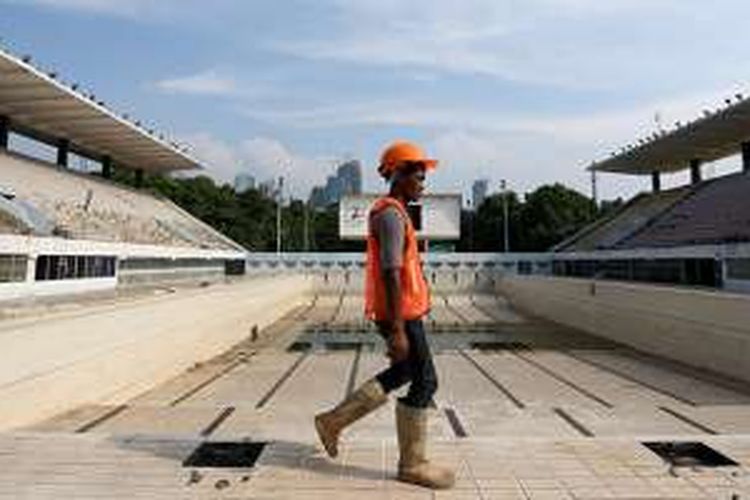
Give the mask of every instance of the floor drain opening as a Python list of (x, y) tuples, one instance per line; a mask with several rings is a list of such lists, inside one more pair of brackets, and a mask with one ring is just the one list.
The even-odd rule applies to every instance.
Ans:
[(325, 351), (355, 351), (358, 349), (360, 349), (362, 344), (358, 342), (325, 342)]
[(183, 463), (183, 467), (228, 468), (249, 468), (254, 466), (267, 443), (263, 442), (205, 442), (198, 446), (192, 453)]
[(290, 345), (287, 349), (288, 352), (306, 352), (312, 350), (312, 343), (303, 341), (296, 341)]
[(518, 350), (523, 350), (528, 349), (528, 346), (524, 343), (512, 341), (507, 341), (503, 342), (470, 342), (470, 348), (474, 350), (487, 351), (495, 351)]
[(681, 467), (688, 467), (699, 466), (708, 467), (737, 466), (738, 463), (712, 448), (701, 442), (679, 442), (668, 441), (664, 442), (647, 442), (641, 443), (672, 466)]

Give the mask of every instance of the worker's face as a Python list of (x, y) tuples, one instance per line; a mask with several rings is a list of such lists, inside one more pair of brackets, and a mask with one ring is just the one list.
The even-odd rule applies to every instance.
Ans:
[(403, 178), (401, 187), (404, 198), (410, 202), (418, 201), (423, 195), (426, 176), (426, 171), (424, 166), (420, 166)]

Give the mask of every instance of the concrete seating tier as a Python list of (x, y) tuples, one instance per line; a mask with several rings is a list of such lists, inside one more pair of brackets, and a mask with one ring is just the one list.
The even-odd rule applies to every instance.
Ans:
[(0, 210), (0, 234), (18, 234), (22, 232), (20, 227), (12, 220), (8, 217)]
[(613, 248), (621, 241), (642, 228), (686, 195), (690, 190), (689, 186), (653, 194), (643, 194), (639, 195), (622, 208), (616, 215), (603, 223), (598, 223), (595, 227), (587, 229), (575, 236), (566, 244), (561, 245), (559, 251), (589, 251)]
[(621, 248), (654, 247), (700, 244), (716, 244), (732, 242), (750, 241), (750, 176), (739, 173), (708, 181), (700, 186), (649, 225), (620, 242), (617, 246)]
[[(17, 198), (32, 205), (56, 223), (55, 232), (60, 235), (76, 239), (176, 246), (186, 246), (217, 249), (236, 249), (231, 241), (206, 226), (170, 202), (87, 175), (75, 173), (13, 155), (0, 154), (0, 180), (4, 189), (11, 190)], [(6, 225), (0, 224), (0, 231), (7, 234)]]

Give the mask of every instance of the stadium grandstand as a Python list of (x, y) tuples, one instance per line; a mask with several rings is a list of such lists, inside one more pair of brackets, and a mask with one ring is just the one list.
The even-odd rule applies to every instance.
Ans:
[[(11, 54), (0, 50), (0, 248), (0, 298), (21, 298), (41, 295), (109, 289), (134, 283), (216, 279), (225, 275), (227, 268), (236, 271), (246, 252), (242, 247), (167, 200), (141, 190), (129, 188), (111, 181), (113, 168), (133, 170), (137, 180), (147, 173), (201, 168), (199, 164), (181, 147), (162, 138), (106, 108), (104, 103), (81, 93)], [(70, 169), (72, 155), (92, 160), (101, 166), (96, 176)], [(45, 148), (54, 148), (56, 163), (47, 162), (34, 158), (34, 153)], [(19, 138), (26, 138), (26, 147), (13, 148), (13, 142), (24, 144)]]
[[(556, 275), (653, 282), (709, 287), (741, 292), (750, 290), (750, 182), (749, 101), (739, 96), (737, 101), (692, 123), (658, 134), (637, 147), (628, 147), (591, 167), (591, 171), (652, 176), (652, 193), (640, 193), (609, 217), (595, 222), (553, 248), (556, 254), (552, 267)], [(702, 172), (703, 164), (740, 153), (743, 171), (704, 181)], [(661, 190), (661, 174), (682, 170), (690, 170), (691, 184), (667, 190)]]
[[(394, 436), (394, 400), (343, 435), (338, 461), (330, 461), (318, 443), (312, 419), (386, 366), (383, 341), (363, 315), (364, 255), (353, 253), (251, 253), (161, 197), (112, 183), (113, 168), (131, 169), (140, 180), (147, 173), (201, 168), (190, 154), (8, 53), (0, 52), (0, 477), (0, 498), (21, 498), (438, 498), (444, 495), (394, 481), (400, 450)], [(750, 291), (747, 172), (703, 182), (699, 164), (741, 150), (750, 165), (750, 149), (737, 142), (750, 135), (743, 101), (725, 112), (728, 122), (717, 115), (658, 138), (641, 147), (593, 165), (594, 170), (653, 176), (655, 192), (638, 196), (611, 215), (545, 253), (425, 253), (422, 266), (433, 297), (426, 324), (440, 382), (428, 423), (431, 454), (457, 470), (455, 498), (744, 498), (750, 489), (750, 296), (733, 291)], [(176, 280), (215, 283), (97, 301), (97, 294), (145, 283), (170, 283)], [(56, 162), (46, 163), (11, 148), (12, 137), (24, 135), (54, 148)], [(69, 308), (18, 312), (24, 299), (52, 294), (75, 298)], [(692, 185), (661, 191), (658, 175), (686, 165), (694, 171)], [(101, 167), (97, 176), (71, 170), (70, 154), (92, 158)]]

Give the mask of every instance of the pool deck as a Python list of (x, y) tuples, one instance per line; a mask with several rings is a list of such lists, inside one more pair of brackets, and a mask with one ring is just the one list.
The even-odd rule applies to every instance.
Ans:
[[(0, 498), (254, 498), (356, 498), (566, 499), (581, 498), (679, 499), (684, 498), (750, 498), (750, 387), (521, 315), (500, 298), (489, 296), (440, 296), (428, 321), (440, 383), (430, 421), (429, 445), (433, 459), (456, 467), (458, 480), (454, 490), (435, 492), (394, 481), (397, 453), (392, 402), (347, 430), (338, 460), (327, 459), (317, 442), (312, 425), (313, 414), (335, 404), (349, 391), (388, 365), (379, 342), (360, 317), (361, 305), (354, 297), (320, 296), (310, 305), (297, 309), (269, 328), (217, 357), (119, 406), (88, 405), (25, 428), (0, 434)], [(261, 442), (266, 444), (253, 468), (189, 467), (182, 463), (203, 442)], [(670, 465), (641, 443), (659, 441), (694, 441), (704, 443), (738, 464), (720, 467)]]

